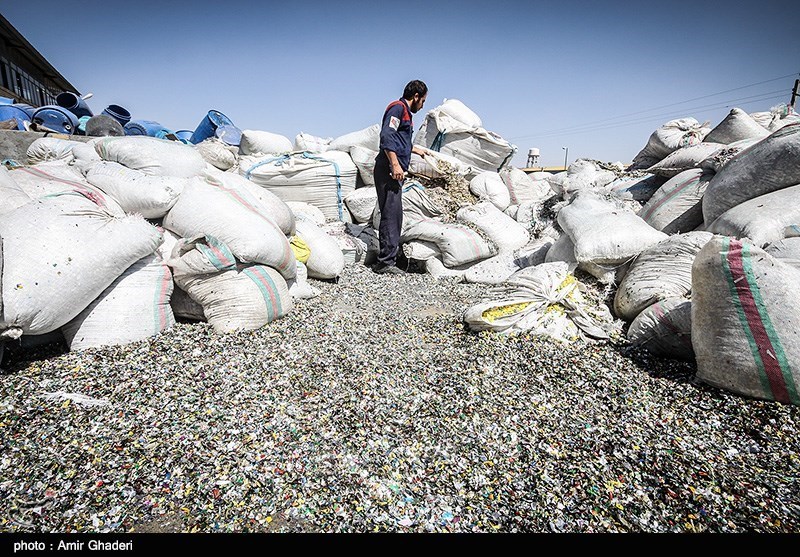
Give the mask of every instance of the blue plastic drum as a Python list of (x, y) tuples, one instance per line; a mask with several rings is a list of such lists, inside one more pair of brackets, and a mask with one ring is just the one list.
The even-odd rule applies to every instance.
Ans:
[(197, 144), (210, 137), (214, 136), (217, 129), (222, 126), (234, 126), (233, 122), (221, 112), (214, 110), (210, 110), (195, 130), (190, 140), (190, 143)]

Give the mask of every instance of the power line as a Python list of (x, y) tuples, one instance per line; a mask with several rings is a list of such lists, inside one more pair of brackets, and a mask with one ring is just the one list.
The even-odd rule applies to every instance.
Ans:
[(784, 97), (784, 90), (779, 90), (766, 93), (722, 101), (713, 104), (677, 110), (675, 111), (607, 124), (600, 124), (596, 123), (545, 132), (512, 138), (510, 140), (551, 137), (581, 133), (643, 123), (681, 115), (691, 111), (704, 110), (710, 110), (722, 108), (730, 108), (732, 102), (742, 106)]
[[(552, 132), (560, 132), (570, 130), (574, 128), (582, 128), (587, 125), (598, 124), (649, 112), (683, 104), (744, 89), (784, 79), (798, 75), (798, 72), (793, 73), (767, 80), (746, 85), (739, 87), (673, 103), (652, 108), (594, 121), (561, 128), (557, 128), (540, 132), (543, 134), (548, 134)], [(530, 135), (510, 138), (510, 140), (525, 139), (531, 137), (538, 137), (539, 133), (535, 136)]]

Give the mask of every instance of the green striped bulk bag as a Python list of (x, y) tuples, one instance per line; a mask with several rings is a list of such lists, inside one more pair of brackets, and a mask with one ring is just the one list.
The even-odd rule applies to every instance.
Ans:
[(207, 237), (181, 240), (173, 251), (174, 256), (168, 263), (172, 268), (176, 284), (201, 306), (206, 319), (217, 332), (231, 332), (241, 330), (254, 330), (288, 314), (292, 307), (292, 301), (286, 281), (276, 270), (264, 265), (242, 263), (237, 261), (231, 249), (223, 242), (213, 237)]
[(79, 350), (101, 346), (127, 344), (154, 336), (175, 324), (170, 302), (173, 286), (172, 274), (157, 254), (146, 257), (133, 264), (76, 317), (61, 328), (62, 332), (71, 350)]
[(708, 384), (747, 396), (800, 405), (798, 386), (800, 379), (800, 299), (796, 294), (800, 279), (800, 271), (765, 252), (748, 241), (718, 236), (707, 243), (695, 259), (692, 271), (692, 343), (697, 359), (697, 377)]
[(641, 311), (633, 321), (628, 329), (627, 336), (632, 345), (645, 349), (653, 354), (675, 359), (694, 360), (694, 355), (691, 336), (692, 332), (691, 321), (691, 301), (681, 297), (671, 297), (659, 301)]
[(705, 193), (702, 205), (703, 215), (706, 226), (710, 225), (721, 215), (735, 206), (765, 194), (795, 185), (800, 184), (800, 121), (784, 127), (739, 153), (722, 167), (709, 183)]

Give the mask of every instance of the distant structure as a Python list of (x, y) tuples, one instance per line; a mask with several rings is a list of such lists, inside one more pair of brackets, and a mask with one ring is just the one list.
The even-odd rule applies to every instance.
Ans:
[(540, 152), (538, 148), (530, 148), (528, 154), (526, 165), (526, 167), (535, 167), (539, 165)]
[(64, 91), (80, 94), (75, 87), (62, 76), (11, 24), (7, 19), (0, 15), (0, 96), (11, 98), (16, 102), (26, 103), (36, 107), (55, 103), (55, 96)]

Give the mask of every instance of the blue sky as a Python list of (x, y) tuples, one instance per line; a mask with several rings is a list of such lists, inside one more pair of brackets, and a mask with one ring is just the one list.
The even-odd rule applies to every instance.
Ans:
[(110, 103), (126, 106), (137, 119), (155, 120), (172, 129), (194, 129), (210, 108), (226, 113), (239, 128), (267, 130), (293, 138), (299, 132), (334, 137), (378, 122), (387, 103), (401, 95), (405, 82), (418, 77), (430, 86), (427, 105), (414, 119), (418, 128), (426, 111), (447, 98), (459, 98), (482, 118), (484, 126), (516, 144), (520, 150), (513, 163), (523, 167), (528, 147), (539, 147), (543, 165), (563, 165), (566, 146), (571, 160), (581, 157), (629, 162), (644, 145), (653, 130), (670, 119), (689, 116), (716, 124), (735, 106), (752, 113), (789, 100), (791, 88), (800, 71), (800, 21), (795, 3), (768, 1), (746, 3), (667, 1), (653, 2), (495, 1), (489, 2), (329, 2), (161, 1), (83, 1), (79, 3), (28, 0), (1, 4), (0, 11), (81, 93), (95, 93), (88, 103), (97, 114)]

